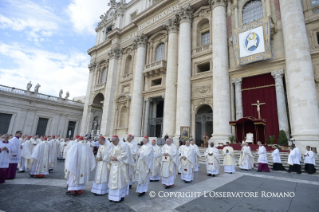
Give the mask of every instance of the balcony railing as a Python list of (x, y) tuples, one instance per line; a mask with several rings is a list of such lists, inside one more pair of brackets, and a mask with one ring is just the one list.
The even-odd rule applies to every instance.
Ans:
[(146, 65), (145, 68), (144, 72), (143, 72), (146, 77), (148, 77), (156, 75), (160, 75), (162, 73), (166, 73), (166, 70), (167, 64), (165, 60), (159, 60), (161, 61), (156, 61), (152, 63)]
[(195, 54), (203, 52), (207, 50), (210, 50), (211, 48), (211, 44), (206, 44), (208, 45), (204, 45), (196, 48), (194, 49), (193, 50), (193, 54)]
[(103, 84), (98, 84), (94, 86), (94, 91), (100, 90), (105, 88), (105, 84), (107, 83), (101, 83)]
[(33, 98), (44, 100), (48, 100), (48, 101), (60, 103), (65, 104), (78, 106), (83, 107), (84, 105), (83, 103), (74, 101), (73, 100), (65, 99), (57, 97), (34, 92), (16, 88), (0, 85), (0, 93), (1, 91), (5, 92), (15, 94), (15, 95), (26, 96)]

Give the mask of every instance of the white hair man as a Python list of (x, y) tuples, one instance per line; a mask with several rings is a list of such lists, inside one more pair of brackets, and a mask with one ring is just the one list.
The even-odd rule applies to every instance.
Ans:
[(251, 150), (247, 143), (245, 142), (243, 142), (241, 151), (239, 161), (239, 168), (245, 170), (249, 170), (254, 168), (254, 158), (251, 152)]
[(193, 180), (193, 176), (195, 165), (195, 154), (194, 150), (190, 145), (190, 141), (188, 140), (185, 141), (185, 146), (181, 152), (180, 161), (181, 171), (181, 179), (184, 180), (185, 183), (189, 183)]
[(153, 168), (153, 161), (154, 155), (153, 148), (149, 141), (149, 138), (146, 136), (144, 136), (143, 141), (143, 145), (139, 150), (138, 154), (138, 158), (136, 166), (136, 179), (138, 184), (137, 187), (136, 191), (140, 194), (137, 196), (141, 197), (142, 196), (148, 191), (149, 177)]
[(160, 179), (161, 172), (162, 154), (161, 149), (157, 144), (156, 139), (153, 139), (152, 141), (153, 153), (154, 157), (153, 158), (153, 168), (150, 179), (151, 182), (159, 181)]
[(226, 146), (223, 148), (224, 162), (223, 161), (224, 167), (224, 172), (229, 173), (231, 174), (235, 172), (235, 164), (233, 148), (230, 145), (229, 147), (229, 142), (226, 142)]
[(136, 142), (135, 143), (133, 135), (129, 134), (127, 137), (127, 143), (129, 147), (131, 155), (131, 156), (133, 159), (134, 166), (130, 166), (129, 171), (129, 180), (130, 178), (129, 188), (131, 188), (135, 183), (135, 168), (134, 170), (137, 160), (137, 156), (139, 149)]
[(177, 168), (179, 167), (178, 153), (176, 145), (173, 143), (171, 138), (166, 139), (166, 143), (162, 148), (162, 165), (161, 170), (162, 184), (165, 185), (165, 189), (169, 189), (170, 187), (174, 186), (174, 180), (175, 182)]
[(213, 142), (211, 142), (205, 152), (204, 155), (206, 158), (206, 163), (207, 171), (208, 175), (206, 176), (211, 176), (215, 177), (218, 173), (219, 175), (219, 165), (220, 161), (219, 156), (219, 152), (217, 148), (215, 147)]
[(194, 171), (197, 172), (199, 168), (200, 164), (199, 165), (199, 160), (201, 156), (198, 146), (197, 146), (192, 138), (190, 140), (190, 146), (194, 149), (195, 155), (195, 166)]

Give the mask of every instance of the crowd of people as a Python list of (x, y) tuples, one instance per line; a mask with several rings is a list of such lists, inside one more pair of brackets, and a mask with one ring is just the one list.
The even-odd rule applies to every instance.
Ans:
[[(106, 139), (101, 135), (97, 141), (77, 135), (74, 139), (63, 138), (52, 135), (47, 137), (31, 136), (22, 136), (22, 131), (17, 131), (14, 136), (7, 134), (0, 136), (3, 140), (0, 144), (0, 183), (4, 183), (6, 179), (14, 179), (17, 171), (21, 172), (30, 171), (30, 177), (42, 178), (52, 172), (57, 165), (57, 159), (65, 159), (64, 170), (68, 188), (66, 193), (70, 195), (79, 195), (89, 181), (91, 172), (95, 169), (95, 175), (91, 192), (98, 197), (108, 194), (110, 202), (122, 202), (134, 184), (138, 196), (143, 196), (148, 190), (149, 182), (156, 182), (161, 181), (165, 189), (173, 188), (178, 174), (185, 183), (190, 183), (194, 178), (194, 172), (198, 171), (201, 154), (193, 139), (186, 140), (185, 144), (178, 148), (171, 138), (166, 138), (166, 144), (160, 147), (155, 139), (151, 140), (145, 135), (140, 145), (134, 141), (134, 136), (129, 134), (126, 141), (115, 135), (110, 139)], [(207, 175), (214, 177), (219, 174), (220, 164), (220, 156), (219, 151), (211, 141), (203, 156), (206, 158), (206, 165)], [(227, 142), (221, 153), (223, 158), (224, 172), (231, 174), (235, 172), (236, 161), (233, 148)], [(247, 170), (254, 169), (254, 157), (248, 144), (243, 142), (238, 163), (240, 169)], [(301, 173), (301, 157), (300, 150), (293, 144), (288, 157), (289, 172)], [(258, 141), (258, 172), (264, 171), (269, 172), (266, 148)], [(315, 165), (315, 153), (308, 147), (303, 156), (305, 167), (305, 171), (311, 174), (316, 172)], [(278, 145), (274, 145), (274, 149), (272, 153), (273, 163), (273, 170), (285, 170), (281, 162)]]

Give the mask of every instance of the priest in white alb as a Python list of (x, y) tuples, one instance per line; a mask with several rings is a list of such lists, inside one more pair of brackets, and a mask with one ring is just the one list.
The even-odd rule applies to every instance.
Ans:
[(166, 143), (162, 148), (162, 162), (161, 171), (162, 183), (165, 187), (165, 189), (169, 189), (170, 187), (174, 186), (174, 182), (176, 177), (176, 173), (178, 169), (179, 165), (179, 161), (178, 152), (176, 145), (173, 143), (171, 138), (167, 138), (169, 139), (166, 139)]
[(258, 168), (257, 172), (262, 172), (262, 171), (266, 172), (270, 172), (270, 170), (268, 166), (268, 162), (266, 149), (259, 140), (257, 143), (259, 146), (258, 150), (257, 152), (259, 156), (258, 159)]
[(315, 164), (316, 166), (315, 161), (315, 155), (313, 151), (311, 150), (310, 146), (306, 146), (306, 150), (303, 156), (304, 161), (305, 165), (305, 171), (309, 174), (314, 174), (316, 171)]
[(279, 170), (286, 171), (286, 170), (283, 166), (281, 161), (279, 148), (278, 145), (275, 145), (273, 146), (274, 150), (272, 153), (272, 156), (273, 166), (272, 170)]
[(226, 146), (223, 148), (222, 152), (224, 156), (224, 160), (223, 162), (224, 168), (224, 172), (229, 173), (231, 174), (235, 172), (235, 167), (234, 152), (232, 147), (230, 145), (229, 147), (229, 142), (226, 142)]
[(154, 139), (152, 140), (153, 154), (153, 169), (150, 177), (150, 181), (152, 182), (159, 181), (161, 176), (161, 172), (162, 154), (161, 149), (157, 144), (156, 140)]
[(35, 146), (34, 150), (31, 156), (33, 160), (31, 169), (30, 174), (31, 177), (43, 178), (44, 176), (49, 174), (49, 165), (50, 145), (49, 143), (46, 139), (44, 140)]
[(192, 138), (190, 140), (190, 144), (191, 146), (194, 150), (196, 156), (195, 157), (195, 166), (194, 171), (197, 172), (200, 165), (199, 164), (199, 160), (201, 156), (198, 146), (197, 146)]
[(89, 180), (91, 171), (95, 168), (96, 164), (95, 158), (89, 143), (86, 143), (83, 137), (79, 137), (79, 142), (71, 146), (68, 153), (68, 158), (69, 158), (66, 165), (66, 169), (69, 171), (68, 182), (68, 190), (66, 193), (70, 195), (78, 194), (82, 194), (82, 191)]
[(211, 142), (205, 152), (204, 155), (206, 158), (206, 163), (207, 171), (208, 175), (206, 176), (210, 176), (215, 177), (218, 173), (219, 175), (219, 162), (220, 164), (219, 152), (217, 148), (215, 147), (213, 142)]
[(134, 166), (133, 158), (132, 158), (129, 146), (126, 142), (121, 141), (117, 135), (113, 135), (111, 140), (113, 145), (109, 166), (110, 166), (109, 181), (108, 188), (109, 186), (109, 193), (108, 197), (111, 202), (117, 203), (123, 201), (125, 196), (129, 194), (129, 183), (130, 181), (129, 176), (129, 172), (130, 166)]
[(56, 135), (53, 135), (48, 137), (48, 141), (50, 145), (50, 153), (49, 168), (49, 172), (53, 171), (54, 167), (58, 166), (57, 165), (57, 160), (59, 153), (59, 147), (60, 147), (58, 142), (56, 141), (55, 136)]
[[(183, 144), (179, 146), (178, 149), (178, 156), (180, 157), (181, 156), (181, 152), (184, 150), (182, 149), (186, 146)], [(182, 173), (181, 166), (179, 166), (178, 169), (178, 174), (181, 174)]]
[(9, 141), (9, 137), (11, 137), (7, 134), (5, 134), (1, 137), (0, 144), (0, 184), (3, 183), (5, 183), (9, 166), (9, 162), (10, 156), (11, 151), (13, 151), (15, 147)]
[(195, 164), (196, 166), (195, 159), (195, 155), (196, 157), (194, 150), (190, 145), (190, 141), (186, 139), (185, 144), (185, 145), (182, 151), (181, 150), (181, 155), (179, 159), (179, 163), (181, 167), (181, 179), (184, 180), (185, 183), (190, 183), (193, 179)]
[(300, 159), (299, 153), (297, 149), (293, 143), (292, 146), (290, 148), (290, 152), (288, 156), (288, 164), (289, 166), (288, 173), (295, 172), (298, 174), (301, 174), (301, 170)]
[(137, 187), (136, 192), (139, 193), (139, 197), (143, 196), (148, 190), (148, 186), (150, 178), (151, 172), (153, 169), (153, 161), (154, 155), (153, 148), (149, 141), (149, 138), (145, 135), (143, 139), (143, 144), (139, 150), (138, 154), (138, 157), (136, 165), (136, 173), (137, 173), (136, 177), (137, 183)]
[(18, 164), (20, 162), (21, 158), (21, 148), (22, 150), (21, 142), (19, 138), (22, 136), (22, 132), (21, 131), (17, 131), (14, 137), (9, 141), (12, 145), (13, 147), (11, 151), (9, 162), (9, 167), (7, 173), (7, 179), (13, 179), (15, 178)]
[(91, 192), (95, 195), (98, 196), (102, 196), (108, 193), (108, 184), (109, 174), (108, 163), (110, 162), (110, 158), (112, 151), (112, 149), (113, 145), (107, 140), (102, 136), (101, 135), (98, 141), (100, 145), (96, 156), (96, 162), (97, 160), (96, 167), (95, 177), (94, 179), (92, 188)]
[(130, 166), (129, 171), (129, 177), (130, 179), (129, 188), (131, 188), (133, 184), (134, 185), (136, 180), (135, 177), (135, 168), (137, 160), (137, 156), (139, 149), (136, 142), (135, 143), (133, 135), (129, 134), (127, 137), (127, 143), (130, 149), (132, 159), (133, 159), (134, 166)]
[(245, 170), (249, 170), (254, 168), (254, 158), (251, 151), (250, 146), (249, 148), (248, 143), (244, 142), (243, 141), (239, 161), (239, 168)]

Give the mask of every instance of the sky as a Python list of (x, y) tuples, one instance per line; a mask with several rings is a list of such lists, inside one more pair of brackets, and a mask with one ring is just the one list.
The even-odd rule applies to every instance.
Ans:
[(71, 99), (77, 96), (83, 96), (86, 94), (87, 82), (89, 73), (88, 66), (90, 58), (86, 51), (95, 45), (96, 34), (95, 29), (100, 19), (100, 15), (104, 14), (109, 9), (108, 4), (109, 0), (0, 0), (0, 84), (17, 88), (26, 89), (27, 84), (30, 80), (32, 84), (32, 92), (37, 82), (41, 85), (39, 92), (47, 95), (58, 96), (60, 89), (63, 89), (64, 95), (69, 90)]

